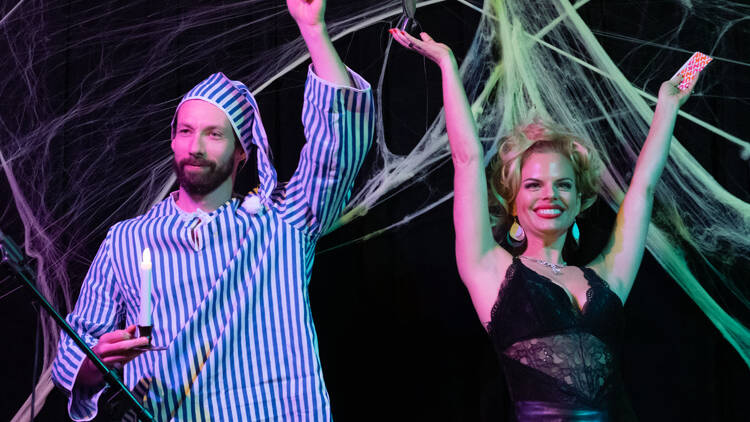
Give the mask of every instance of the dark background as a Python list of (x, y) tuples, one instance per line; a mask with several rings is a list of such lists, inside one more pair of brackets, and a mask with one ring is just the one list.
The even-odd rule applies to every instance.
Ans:
[[(318, 253), (310, 293), (319, 340), (321, 359), (335, 417), (337, 421), (393, 420), (498, 421), (507, 418), (508, 397), (494, 354), (457, 274), (453, 252), (454, 236), (450, 201), (404, 226), (364, 242)], [(624, 369), (626, 386), (636, 412), (643, 421), (682, 420), (711, 421), (744, 420), (750, 373), (748, 367), (691, 300), (647, 253), (625, 308), (627, 323)], [(383, 89), (385, 125), (392, 151), (405, 154), (415, 145), (441, 107), (439, 74), (435, 66), (394, 46)], [(36, 315), (25, 292), (13, 290), (8, 280), (2, 283), (0, 310), (5, 345), (0, 362), (0, 420), (9, 419), (29, 394), (32, 381)], [(257, 96), (281, 180), (287, 180), (294, 169), (303, 140), (299, 116), (305, 69), (301, 68), (285, 76)], [(358, 221), (325, 237), (319, 244), (319, 252), (387, 225), (439, 195), (452, 183), (452, 167), (447, 163), (427, 177), (425, 185), (407, 190)], [(677, 136), (721, 184), (744, 201), (749, 201), (750, 169), (727, 144), (688, 124), (677, 127)], [(579, 11), (591, 28), (654, 40), (675, 11), (660, 2), (635, 2), (631, 9), (594, 2)], [(433, 37), (452, 46), (458, 58), (462, 58), (471, 41), (480, 14), (456, 2), (420, 9), (418, 18)], [(335, 45), (346, 63), (375, 85), (380, 71), (390, 22), (384, 22), (338, 41)], [(644, 89), (654, 93), (666, 74), (644, 79), (642, 69), (660, 50), (643, 46), (633, 55), (634, 44), (601, 36), (600, 41), (630, 79), (642, 81)], [(733, 103), (707, 97), (687, 103), (685, 110), (704, 116), (740, 138), (747, 138), (750, 130), (746, 115)], [(595, 243), (614, 218), (611, 211), (599, 202), (581, 227), (585, 242)], [(66, 398), (55, 390), (37, 420), (57, 421), (66, 419)], [(723, 54), (742, 60), (750, 56), (741, 36), (729, 34), (722, 43), (730, 49)], [(173, 92), (152, 94), (159, 101), (178, 96), (195, 82), (176, 73)], [(717, 96), (748, 98), (750, 91), (743, 82), (710, 91)], [(286, 16), (278, 16), (278, 31), (267, 36), (269, 44), (294, 36)], [(16, 216), (4, 214), (1, 228), (21, 239), (22, 232)], [(700, 42), (701, 34), (687, 31), (679, 42), (689, 49)], [(170, 117), (162, 116), (148, 126), (162, 132)], [(0, 200), (11, 200), (5, 180), (0, 178)], [(90, 260), (105, 232), (88, 247)], [(80, 281), (85, 265), (73, 266)], [(86, 66), (85, 61), (77, 60), (69, 67)], [(0, 268), (0, 280), (6, 279), (7, 271)], [(64, 24), (64, 13), (54, 18)], [(680, 61), (664, 67), (677, 69)]]

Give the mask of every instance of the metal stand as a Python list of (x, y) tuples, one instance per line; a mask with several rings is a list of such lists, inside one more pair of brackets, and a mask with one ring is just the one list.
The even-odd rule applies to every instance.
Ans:
[(31, 290), (38, 301), (53, 318), (57, 324), (78, 346), (94, 364), (102, 374), (106, 382), (120, 394), (124, 395), (133, 405), (141, 421), (153, 422), (153, 417), (122, 382), (114, 371), (108, 368), (57, 311), (53, 307), (35, 286), (35, 274), (29, 267), (25, 256), (11, 238), (5, 235), (0, 230), (0, 264), (5, 263), (14, 271), (16, 278)]
[(415, 18), (416, 6), (416, 0), (402, 0), (403, 13), (398, 22), (397, 27), (402, 30), (410, 33), (414, 31), (419, 25)]

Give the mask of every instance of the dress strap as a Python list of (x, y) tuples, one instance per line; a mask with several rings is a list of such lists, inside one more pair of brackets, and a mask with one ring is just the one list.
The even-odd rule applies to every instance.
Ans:
[(490, 313), (490, 321), (484, 322), (483, 323), (487, 332), (491, 333), (493, 331), (495, 316), (498, 311), (505, 296), (505, 293), (515, 278), (517, 278), (516, 274), (522, 264), (517, 256), (514, 256), (512, 262), (508, 267), (501, 283), (493, 306)]
[(589, 284), (590, 287), (605, 287), (609, 289), (608, 283), (603, 279), (592, 269), (588, 267), (578, 267), (580, 268)]

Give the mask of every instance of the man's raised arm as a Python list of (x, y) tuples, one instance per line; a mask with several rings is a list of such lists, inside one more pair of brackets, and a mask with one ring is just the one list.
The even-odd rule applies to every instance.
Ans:
[(324, 18), (326, 4), (326, 0), (287, 0), (287, 5), (290, 13), (296, 22), (310, 53), (315, 73), (320, 78), (336, 85), (349, 87), (353, 86), (345, 66), (334, 48), (328, 33)]
[(313, 63), (307, 77), (302, 115), (305, 137), (307, 141), (302, 150), (299, 164), (292, 178), (276, 198), (281, 205), (280, 210), (287, 221), (296, 228), (317, 235), (322, 234), (334, 226), (348, 199), (357, 174), (371, 145), (375, 118), (373, 98), (369, 83), (344, 65), (331, 43), (323, 19), (325, 0), (286, 0), (290, 11), (296, 21), (310, 51)]

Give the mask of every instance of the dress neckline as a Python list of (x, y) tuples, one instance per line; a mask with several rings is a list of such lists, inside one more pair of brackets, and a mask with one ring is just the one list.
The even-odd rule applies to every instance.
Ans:
[(564, 286), (554, 281), (549, 277), (539, 273), (531, 268), (525, 265), (518, 257), (514, 257), (514, 262), (536, 275), (546, 283), (552, 286), (562, 292), (572, 309), (576, 311), (578, 315), (584, 315), (593, 295), (593, 288), (592, 281), (590, 277), (590, 273), (594, 273), (595, 276), (601, 280), (603, 285), (608, 287), (606, 283), (592, 270), (586, 267), (576, 266), (569, 266), (580, 269), (588, 285), (585, 295), (586, 300), (582, 305), (578, 302), (577, 298)]

